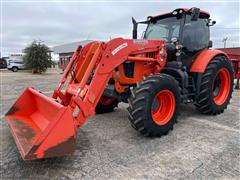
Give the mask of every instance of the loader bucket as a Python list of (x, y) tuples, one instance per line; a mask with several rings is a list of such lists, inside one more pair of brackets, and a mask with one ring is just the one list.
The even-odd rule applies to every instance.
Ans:
[(75, 127), (74, 120), (72, 114), (72, 109), (68, 106), (66, 107), (58, 103), (52, 98), (47, 97), (36, 90), (32, 88), (27, 88), (10, 109), (6, 114), (6, 118), (18, 148), (24, 160), (28, 160), (59, 156), (65, 155), (71, 153), (75, 150)]

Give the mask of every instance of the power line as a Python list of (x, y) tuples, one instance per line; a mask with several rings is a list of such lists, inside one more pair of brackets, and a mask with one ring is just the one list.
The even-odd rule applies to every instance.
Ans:
[(236, 30), (234, 29), (239, 30), (240, 28), (236, 27), (211, 27), (214, 29), (233, 29)]

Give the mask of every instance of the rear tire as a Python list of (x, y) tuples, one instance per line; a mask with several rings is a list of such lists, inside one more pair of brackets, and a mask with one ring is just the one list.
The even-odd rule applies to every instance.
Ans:
[(156, 74), (148, 77), (144, 80), (132, 91), (132, 95), (129, 99), (129, 105), (128, 109), (129, 115), (129, 119), (132, 126), (135, 129), (145, 136), (152, 136), (150, 137), (165, 135), (171, 130), (173, 129), (173, 125), (177, 122), (177, 118), (179, 114), (180, 96), (180, 90), (177, 81), (171, 76), (164, 74)]
[(103, 96), (102, 96), (100, 100), (95, 109), (95, 112), (98, 114), (113, 112), (116, 107), (117, 107), (119, 102), (118, 100), (114, 98), (110, 98)]
[(201, 113), (206, 114), (216, 115), (224, 112), (224, 111), (229, 103), (232, 96), (233, 88), (233, 71), (232, 66), (230, 62), (225, 56), (217, 56), (211, 60), (202, 76), (202, 77), (199, 94), (196, 104), (195, 104), (197, 108)]
[(12, 67), (12, 71), (15, 72), (19, 71), (18, 70), (18, 68), (16, 67)]

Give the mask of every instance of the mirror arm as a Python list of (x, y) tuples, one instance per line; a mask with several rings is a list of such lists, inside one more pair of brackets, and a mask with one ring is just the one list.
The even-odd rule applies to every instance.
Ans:
[(216, 23), (216, 21), (212, 21), (212, 19), (208, 19), (207, 27), (208, 25), (209, 27), (215, 25)]

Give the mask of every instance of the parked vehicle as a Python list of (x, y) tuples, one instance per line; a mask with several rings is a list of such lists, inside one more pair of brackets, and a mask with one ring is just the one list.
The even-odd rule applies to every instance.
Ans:
[(5, 59), (1, 58), (0, 59), (0, 69), (8, 68), (7, 67), (7, 61)]
[(13, 72), (17, 72), (19, 70), (23, 70), (25, 68), (24, 65), (23, 61), (19, 61), (9, 60), (9, 62), (7, 66), (8, 70), (12, 70)]

